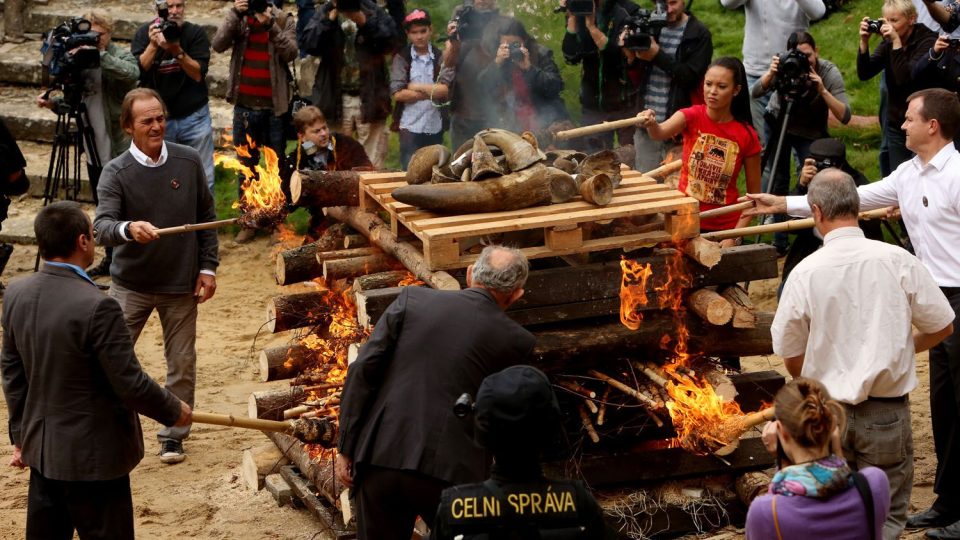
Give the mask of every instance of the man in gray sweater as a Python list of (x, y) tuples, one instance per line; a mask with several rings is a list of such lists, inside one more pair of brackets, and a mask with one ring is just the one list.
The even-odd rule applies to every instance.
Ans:
[[(138, 88), (126, 94), (121, 111), (121, 126), (132, 138), (129, 150), (106, 164), (98, 189), (99, 202), (94, 223), (96, 241), (103, 246), (116, 246), (110, 270), (112, 281), (111, 294), (121, 305), (128, 328), (135, 342), (153, 310), (158, 311), (163, 332), (167, 369), (166, 388), (192, 407), (194, 403), (197, 304), (210, 299), (216, 290), (215, 270), (218, 265), (218, 242), (215, 230), (198, 231), (160, 237), (157, 228), (215, 220), (214, 202), (206, 184), (202, 161), (197, 151), (189, 147), (164, 141), (166, 108), (159, 95), (152, 89)], [(177, 463), (186, 459), (181, 442), (189, 435), (189, 426), (162, 429), (159, 434), (161, 462)]]

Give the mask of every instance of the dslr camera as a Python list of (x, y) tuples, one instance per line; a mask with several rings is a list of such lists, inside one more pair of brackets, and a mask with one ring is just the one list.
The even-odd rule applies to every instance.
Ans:
[(593, 14), (594, 10), (594, 0), (567, 0), (566, 5), (560, 5), (553, 9), (554, 13), (569, 13), (575, 16), (588, 16)]
[(624, 39), (624, 47), (633, 51), (644, 51), (649, 50), (652, 44), (652, 39), (658, 36), (661, 29), (667, 25), (667, 14), (666, 3), (662, 0), (657, 0), (653, 11), (645, 9), (638, 9), (636, 15), (627, 19), (624, 25), (626, 32)]
[(815, 159), (815, 167), (818, 172), (822, 171), (828, 168), (841, 168), (841, 163), (834, 158), (826, 157), (822, 159)]
[(176, 43), (180, 41), (181, 33), (181, 29), (175, 22), (169, 21), (169, 8), (166, 0), (156, 0), (156, 6), (158, 15), (158, 19), (154, 26), (160, 28), (162, 34), (167, 42), (172, 43)]
[(522, 45), (520, 42), (511, 42), (508, 44), (509, 54), (509, 60), (514, 63), (521, 63), (524, 59), (524, 55), (521, 49)]
[(76, 16), (49, 31), (41, 48), (44, 84), (51, 87), (60, 87), (64, 88), (81, 85), (80, 73), (85, 70), (100, 67), (100, 53), (98, 49), (99, 33), (91, 30), (91, 23), (85, 19)]
[(776, 89), (779, 94), (789, 99), (795, 99), (805, 97), (813, 87), (810, 77), (810, 64), (806, 54), (794, 47), (785, 52), (778, 55), (779, 60), (776, 81)]
[(884, 20), (881, 18), (877, 19), (867, 19), (867, 29), (868, 33), (875, 34), (880, 34), (880, 30), (882, 25), (884, 24)]
[(249, 0), (247, 9), (245, 15), (249, 16), (253, 16), (257, 14), (266, 12), (269, 6), (268, 0)]

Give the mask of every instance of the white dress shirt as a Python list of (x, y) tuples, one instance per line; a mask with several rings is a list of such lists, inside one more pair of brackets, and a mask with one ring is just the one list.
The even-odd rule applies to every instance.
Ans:
[(791, 273), (785, 285), (771, 329), (775, 353), (785, 358), (805, 355), (801, 375), (821, 381), (835, 400), (856, 405), (870, 397), (897, 397), (907, 394), (917, 386), (912, 325), (924, 333), (933, 333), (943, 329), (954, 320), (953, 310), (934, 280), (918, 259), (900, 247), (867, 239), (858, 227), (844, 227), (827, 233), (822, 248), (799, 263)]
[[(921, 260), (941, 287), (960, 287), (960, 155), (951, 143), (944, 146), (927, 164), (923, 165), (918, 155), (901, 164), (896, 170), (883, 180), (858, 187), (862, 210), (870, 210), (890, 206), (899, 206), (917, 257)], [(789, 196), (787, 200), (787, 214), (805, 217), (810, 215), (810, 208), (805, 196)]]

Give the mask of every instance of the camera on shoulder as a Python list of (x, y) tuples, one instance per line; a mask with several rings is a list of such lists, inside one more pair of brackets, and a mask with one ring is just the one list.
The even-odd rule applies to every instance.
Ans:
[(625, 21), (624, 26), (626, 33), (624, 37), (624, 47), (633, 51), (645, 51), (650, 49), (652, 45), (652, 39), (658, 37), (661, 29), (667, 26), (667, 10), (665, 1), (657, 0), (654, 10), (641, 9), (637, 10), (636, 14)]
[(88, 20), (78, 17), (74, 17), (49, 31), (41, 48), (44, 85), (52, 87), (62, 87), (80, 84), (80, 71), (100, 67), (100, 54), (98, 47), (100, 34), (91, 30), (91, 24)]
[(181, 35), (181, 29), (178, 24), (169, 20), (169, 8), (166, 0), (156, 0), (156, 5), (158, 16), (160, 21), (154, 25), (160, 29), (162, 34), (168, 43), (176, 43), (180, 41)]

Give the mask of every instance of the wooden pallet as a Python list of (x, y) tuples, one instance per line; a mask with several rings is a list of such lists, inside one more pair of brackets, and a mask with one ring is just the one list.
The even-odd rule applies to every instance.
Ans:
[[(494, 234), (527, 230), (542, 229), (544, 234), (543, 245), (521, 248), (528, 258), (539, 258), (620, 248), (632, 248), (666, 241), (691, 238), (699, 234), (699, 201), (628, 168), (623, 169), (623, 179), (610, 204), (601, 207), (585, 202), (578, 197), (571, 202), (500, 212), (456, 215), (441, 215), (396, 201), (391, 195), (393, 189), (405, 185), (404, 173), (361, 173), (360, 208), (372, 212), (386, 211), (392, 231), (396, 238), (411, 234), (422, 240), (425, 259), (431, 270), (464, 268), (478, 257), (472, 253), (461, 253), (461, 242)], [(582, 224), (655, 213), (664, 213), (664, 230), (592, 239), (584, 238)]]

